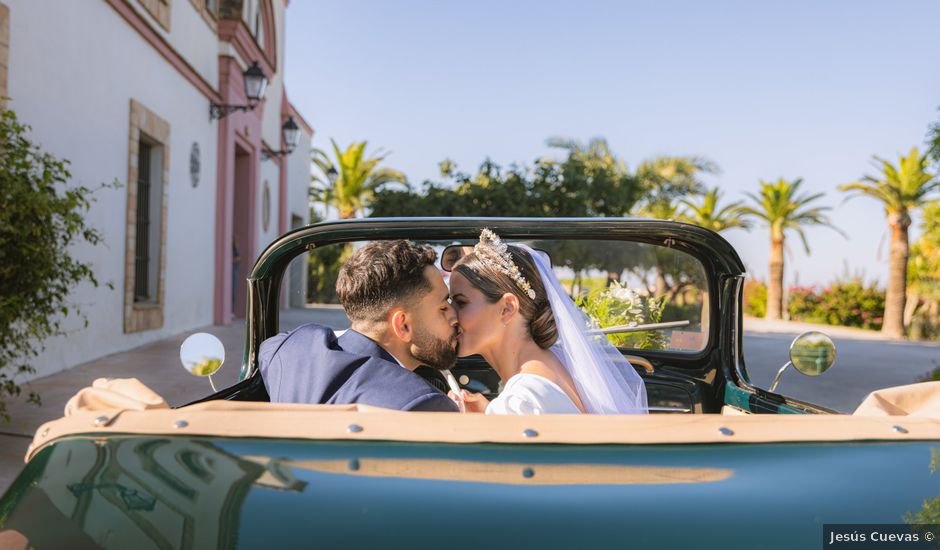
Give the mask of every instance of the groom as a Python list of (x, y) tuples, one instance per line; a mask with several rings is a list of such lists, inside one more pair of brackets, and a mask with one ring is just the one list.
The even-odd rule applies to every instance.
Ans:
[(338, 296), (353, 327), (337, 338), (331, 329), (313, 323), (265, 340), (260, 347), (259, 362), (262, 377), (272, 402), (337, 404), (360, 403), (408, 411), (457, 411), (454, 402), (413, 372), (420, 364), (446, 370), (456, 363), (458, 326), (456, 311), (449, 301), (449, 291), (434, 264), (437, 255), (430, 247), (405, 240), (372, 242), (356, 251), (341, 269), (336, 286)]

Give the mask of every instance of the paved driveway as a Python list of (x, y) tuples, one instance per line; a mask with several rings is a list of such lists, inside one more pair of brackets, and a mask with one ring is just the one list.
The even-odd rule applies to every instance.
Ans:
[[(791, 368), (785, 372), (777, 388), (777, 392), (844, 412), (852, 412), (866, 395), (875, 389), (912, 383), (919, 377), (940, 366), (940, 345), (857, 339), (836, 336), (834, 340), (837, 352), (836, 362), (830, 370), (818, 377), (806, 376)], [(787, 362), (789, 345), (795, 334), (761, 333), (748, 332), (745, 337), (744, 348), (745, 362), (752, 384), (767, 389), (778, 369)]]

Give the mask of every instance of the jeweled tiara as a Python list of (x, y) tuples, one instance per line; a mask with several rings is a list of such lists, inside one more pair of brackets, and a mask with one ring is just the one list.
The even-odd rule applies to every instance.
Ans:
[(535, 300), (536, 294), (517, 266), (513, 261), (506, 244), (501, 241), (500, 237), (485, 227), (480, 234), (479, 241), (474, 247), (474, 251), (484, 262), (489, 263), (511, 278), (520, 289), (531, 299)]

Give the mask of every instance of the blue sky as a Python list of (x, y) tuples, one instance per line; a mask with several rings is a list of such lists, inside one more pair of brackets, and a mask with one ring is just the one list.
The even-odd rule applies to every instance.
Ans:
[[(892, 157), (922, 143), (929, 122), (940, 119), (940, 45), (935, 37), (940, 13), (939, 1), (631, 2), (520, 0), (433, 1), (295, 0), (288, 7), (286, 70), (289, 97), (315, 128), (315, 146), (369, 139), (370, 145), (393, 151), (386, 164), (404, 171), (414, 183), (437, 177), (437, 162), (453, 158), (463, 170), (472, 171), (488, 156), (500, 164), (528, 163), (546, 154), (561, 156), (545, 146), (546, 137), (561, 136), (583, 140), (602, 135), (631, 168), (650, 156), (661, 154), (702, 155), (718, 163), (723, 172), (706, 183), (721, 186), (728, 198), (743, 199), (742, 190), (755, 191), (758, 179), (804, 178), (807, 190), (827, 193), (821, 203), (833, 206), (832, 221), (851, 236), (848, 240), (826, 228), (809, 229), (813, 254), (807, 256), (795, 237), (788, 241), (787, 283), (825, 283), (847, 270), (883, 279), (887, 269), (887, 243), (878, 259), (879, 242), (887, 230), (882, 209), (872, 200), (861, 198), (845, 203), (835, 187), (871, 172), (871, 154)], [(755, 276), (766, 276), (769, 244), (766, 229), (725, 232)]]

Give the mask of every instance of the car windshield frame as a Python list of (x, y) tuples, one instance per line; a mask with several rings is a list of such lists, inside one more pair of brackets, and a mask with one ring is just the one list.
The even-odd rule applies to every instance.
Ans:
[(690, 255), (700, 263), (705, 274), (709, 314), (705, 345), (700, 351), (678, 353), (674, 351), (640, 350), (646, 357), (666, 359), (677, 366), (699, 364), (719, 346), (722, 334), (733, 329), (727, 293), (732, 286), (726, 282), (744, 274), (744, 266), (733, 247), (716, 233), (694, 225), (673, 221), (633, 218), (365, 218), (324, 222), (299, 228), (283, 235), (268, 246), (260, 255), (248, 279), (246, 323), (246, 342), (240, 379), (244, 380), (257, 373), (257, 351), (262, 341), (278, 332), (279, 320), (280, 289), (291, 261), (302, 253), (326, 245), (348, 242), (385, 240), (402, 238), (418, 241), (475, 240), (483, 228), (490, 228), (508, 241), (555, 240), (584, 240), (629, 241), (673, 248)]

